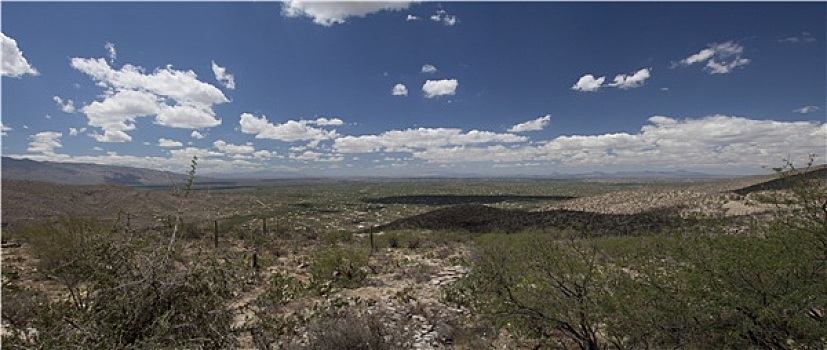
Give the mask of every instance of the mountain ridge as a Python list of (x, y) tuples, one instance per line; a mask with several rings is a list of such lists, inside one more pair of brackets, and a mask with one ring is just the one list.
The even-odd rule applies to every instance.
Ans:
[(187, 178), (186, 174), (142, 168), (122, 166), (85, 163), (74, 163), (43, 161), (37, 161), (25, 158), (18, 159), (9, 157), (2, 157), (2, 180), (27, 180), (66, 184), (84, 185), (115, 184), (134, 186), (154, 186), (178, 184), (185, 182)]

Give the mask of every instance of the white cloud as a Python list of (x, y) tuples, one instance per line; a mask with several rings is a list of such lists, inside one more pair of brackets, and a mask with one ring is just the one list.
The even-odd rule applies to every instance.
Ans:
[(63, 133), (50, 131), (43, 132), (40, 132), (29, 136), (30, 141), (27, 150), (29, 152), (47, 154), (54, 154), (54, 149), (63, 147), (62, 146), (60, 139)]
[(320, 117), (315, 120), (309, 121), (307, 121), (308, 124), (312, 124), (320, 126), (337, 126), (342, 125), (344, 124), (343, 120), (342, 120), (338, 118), (330, 118)]
[(827, 124), (812, 122), (786, 122), (717, 115), (697, 119), (677, 119), (660, 116), (650, 117), (648, 125), (644, 125), (637, 134), (613, 133), (594, 135), (580, 135), (562, 136), (543, 142), (516, 144), (510, 147), (501, 144), (487, 145), (457, 145), (426, 148), (411, 152), (414, 157), (433, 163), (454, 164), (473, 162), (497, 162), (501, 163), (532, 162), (559, 163), (571, 168), (582, 167), (610, 167), (624, 166), (658, 168), (707, 169), (722, 172), (732, 172), (736, 167), (757, 169), (763, 166), (778, 164), (782, 158), (804, 159), (808, 153), (823, 153), (824, 141), (827, 136)]
[(406, 18), (406, 21), (416, 21), (420, 19), (420, 18), (414, 15), (408, 14)]
[(106, 50), (107, 50), (110, 61), (110, 63), (114, 63), (117, 57), (117, 52), (115, 47), (113, 43), (109, 42), (108, 41), (105, 45)]
[(38, 71), (28, 63), (27, 59), (23, 55), (22, 51), (17, 47), (17, 42), (0, 31), (0, 53), (2, 53), (2, 65), (0, 65), (0, 75), (8, 77), (12, 77), (19, 78), (26, 74), (39, 75)]
[(605, 76), (597, 78), (590, 74), (586, 74), (579, 79), (571, 88), (573, 90), (587, 92), (593, 92), (599, 90), (605, 80)]
[(624, 74), (620, 74), (615, 77), (612, 83), (607, 84), (607, 86), (612, 87), (616, 87), (622, 89), (626, 89), (639, 87), (643, 85), (646, 79), (650, 78), (650, 69), (645, 68), (637, 71), (630, 76)]
[(795, 44), (796, 43), (805, 43), (814, 42), (815, 40), (809, 32), (804, 32), (799, 36), (793, 36), (784, 38), (779, 40), (780, 42), (787, 43)]
[(163, 147), (182, 147), (184, 143), (177, 141), (173, 140), (164, 138), (160, 138), (158, 141), (158, 146)]
[(73, 113), (77, 110), (76, 109), (74, 105), (74, 102), (70, 99), (64, 101), (61, 97), (57, 96), (54, 96), (53, 99), (64, 113)]
[(330, 131), (310, 126), (311, 124), (315, 124), (319, 120), (313, 121), (302, 120), (298, 121), (290, 120), (282, 124), (274, 124), (268, 121), (266, 116), (258, 117), (249, 113), (243, 113), (240, 117), (241, 132), (248, 134), (254, 134), (256, 139), (273, 139), (287, 142), (306, 141), (318, 141), (335, 138), (338, 134), (334, 131)]
[[(731, 41), (723, 43), (717, 44), (711, 44), (706, 48), (686, 58), (681, 60), (678, 64), (685, 66), (706, 62), (704, 69), (710, 74), (726, 74), (732, 72), (735, 68), (747, 65), (751, 60), (741, 56), (744, 50), (742, 46)], [(677, 64), (673, 64), (675, 67)]]
[(87, 128), (79, 128), (70, 127), (69, 130), (69, 135), (72, 136), (76, 136), (80, 134), (81, 133), (86, 132)]
[(423, 85), (422, 90), (425, 94), (425, 98), (430, 98), (447, 95), (455, 95), (457, 89), (459, 84), (457, 79), (444, 79), (442, 80), (427, 80)]
[(0, 123), (0, 136), (7, 136), (7, 132), (12, 130), (14, 129), (4, 124)]
[(226, 72), (226, 68), (222, 67), (218, 65), (212, 60), (212, 70), (215, 76), (216, 80), (220, 82), (222, 85), (228, 89), (233, 90), (235, 89), (235, 84), (234, 75)]
[(160, 109), (157, 113), (154, 123), (165, 126), (176, 128), (207, 128), (217, 126), (221, 124), (221, 119), (216, 119), (214, 113), (211, 109), (206, 109), (185, 105), (174, 105), (176, 106), (161, 105)]
[(233, 154), (248, 154), (256, 152), (253, 144), (249, 142), (244, 145), (236, 145), (228, 143), (222, 140), (218, 140), (213, 142), (213, 146), (220, 151), (224, 153)]
[(216, 104), (230, 102), (221, 91), (213, 85), (200, 81), (193, 71), (182, 71), (174, 69), (170, 66), (156, 69), (150, 74), (145, 73), (143, 68), (126, 64), (119, 70), (115, 70), (103, 59), (72, 58), (71, 63), (72, 67), (88, 75), (97, 81), (100, 85), (109, 86), (118, 90), (142, 90), (166, 98), (174, 100), (176, 103), (196, 106), (206, 108)]
[(100, 142), (126, 142), (132, 139), (124, 132), (136, 129), (136, 118), (155, 115), (155, 124), (176, 128), (205, 128), (220, 125), (222, 120), (216, 118), (212, 108), (214, 104), (230, 102), (219, 89), (212, 85), (199, 81), (195, 72), (174, 70), (169, 66), (157, 69), (147, 75), (142, 68), (126, 64), (120, 69), (114, 69), (103, 59), (72, 58), (71, 63), (72, 67), (90, 76), (100, 86), (106, 89), (101, 101), (95, 101), (80, 109), (87, 116), (90, 126), (101, 128), (105, 134), (93, 136)]
[(452, 26), (457, 24), (458, 20), (457, 16), (453, 15), (449, 15), (445, 10), (439, 9), (435, 14), (430, 16), (430, 20), (437, 22), (441, 22), (448, 26)]
[(515, 125), (507, 130), (510, 132), (521, 132), (536, 131), (541, 130), (549, 123), (551, 119), (551, 115), (547, 115), (542, 117), (522, 123)]
[[(107, 97), (102, 101), (95, 101), (80, 110), (87, 115), (89, 126), (101, 128), (106, 133), (110, 133), (117, 132), (121, 133), (135, 129), (135, 118), (155, 114), (159, 112), (157, 96), (147, 92), (132, 90), (123, 90)], [(121, 143), (130, 138), (119, 137)]]
[(105, 130), (103, 135), (95, 133), (91, 134), (90, 136), (99, 142), (109, 143), (113, 143), (128, 142), (132, 141), (132, 137), (122, 131), (118, 130)]
[(393, 87), (392, 91), (392, 95), (395, 96), (407, 96), (408, 92), (407, 88), (404, 84), (398, 83)]
[(812, 113), (819, 111), (821, 109), (817, 106), (811, 105), (809, 106), (804, 106), (800, 108), (793, 110), (793, 112), (801, 114), (805, 114)]
[(458, 18), (454, 15), (448, 15), (443, 18), (443, 23), (448, 26), (452, 26), (458, 23)]
[(644, 81), (651, 77), (651, 69), (647, 68), (643, 68), (630, 75), (622, 74), (615, 75), (613, 82), (604, 84), (606, 78), (603, 76), (597, 78), (591, 74), (587, 74), (579, 78), (579, 80), (570, 88), (573, 90), (585, 92), (593, 92), (597, 91), (602, 87), (614, 87), (624, 89), (636, 88), (644, 85)]
[(366, 15), (382, 11), (396, 11), (406, 9), (410, 6), (411, 1), (371, 1), (367, 2), (319, 1), (287, 0), (282, 5), (282, 14), (287, 17), (296, 17), (305, 16), (313, 19), (314, 23), (325, 26), (329, 26), (345, 23), (347, 18), (352, 17), (365, 17)]
[(200, 132), (196, 130), (194, 130), (190, 135), (191, 138), (200, 139), (206, 138), (205, 137), (205, 135)]
[(290, 158), (294, 160), (308, 162), (310, 161), (315, 162), (339, 162), (344, 159), (342, 156), (333, 154), (334, 155), (317, 152), (308, 150), (300, 154), (291, 154)]
[(378, 135), (347, 136), (337, 138), (334, 143), (334, 149), (342, 153), (368, 153), (380, 151), (393, 152), (407, 151), (454, 145), (462, 145), (492, 143), (516, 143), (529, 141), (527, 137), (510, 134), (503, 134), (486, 131), (472, 130), (464, 133), (461, 129), (449, 128), (416, 128), (418, 129), (395, 130), (388, 131)]
[(434, 73), (438, 71), (438, 69), (434, 66), (430, 64), (424, 64), (421, 69), (421, 73)]

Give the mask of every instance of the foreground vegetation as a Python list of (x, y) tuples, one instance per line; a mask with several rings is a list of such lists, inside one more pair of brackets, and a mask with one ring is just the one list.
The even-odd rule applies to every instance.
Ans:
[[(744, 220), (707, 213), (691, 220), (658, 211), (656, 225), (640, 225), (638, 216), (577, 216), (538, 220), (532, 215), (505, 210), (509, 229), (492, 229), (491, 212), (471, 213), (477, 205), (447, 207), (451, 217), (483, 217), (485, 225), (450, 225), (444, 215), (420, 215), (422, 207), (495, 202), (501, 209), (536, 208), (544, 201), (612, 191), (590, 185), (586, 190), (531, 193), (528, 185), (518, 182), (516, 195), (504, 195), (500, 187), (468, 187), (440, 196), (427, 195), (418, 187), (404, 190), (373, 190), (376, 196), (354, 203), (355, 194), (367, 191), (354, 187), (336, 194), (295, 195), (295, 202), (268, 208), (267, 215), (287, 215), (286, 210), (319, 211), (319, 215), (345, 215), (340, 208), (355, 207), (364, 229), (342, 230), (324, 225), (272, 224), (268, 230), (258, 214), (237, 215), (215, 223), (188, 221), (186, 211), (191, 182), (178, 195), (180, 211), (165, 216), (161, 225), (140, 229), (123, 223), (71, 218), (28, 226), (5, 235), (23, 243), (24, 253), (11, 262), (4, 256), (2, 296), (3, 346), (11, 349), (50, 348), (251, 348), (372, 349), (427, 348), (433, 344), (468, 350), (488, 347), (609, 349), (716, 348), (818, 349), (827, 347), (827, 194), (823, 179), (787, 176), (788, 185), (757, 198), (779, 209)], [(381, 233), (371, 225), (384, 222), (380, 213), (390, 206), (412, 216), (420, 226), (389, 226)], [(630, 220), (631, 226), (612, 228), (616, 220)], [(371, 298), (380, 289), (388, 292)]]
[(448, 291), (449, 297), (457, 303), (468, 306), (477, 316), (509, 329), (540, 347), (595, 349), (721, 348), (820, 349), (827, 345), (827, 192), (821, 179), (798, 180), (788, 193), (763, 199), (790, 210), (779, 211), (773, 221), (754, 225), (745, 235), (727, 235), (726, 221), (696, 226), (681, 234), (667, 232), (633, 237), (592, 237), (589, 232), (564, 231), (530, 232), (507, 236), (490, 234), (482, 237), (473, 261), (473, 273)]

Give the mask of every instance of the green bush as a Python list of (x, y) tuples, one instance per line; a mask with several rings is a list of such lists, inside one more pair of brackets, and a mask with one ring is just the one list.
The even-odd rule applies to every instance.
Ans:
[(548, 344), (562, 337), (582, 348), (595, 348), (603, 346), (603, 342), (599, 337), (601, 330), (602, 302), (610, 292), (608, 272), (600, 267), (604, 262), (594, 246), (588, 241), (564, 238), (551, 234), (515, 234), (511, 235), (487, 235), (479, 240), (480, 248), (474, 255), (472, 273), (457, 285), (457, 289), (448, 293), (448, 299), (462, 302), (474, 312), (485, 316), (496, 325), (507, 326), (515, 333), (525, 337), (536, 339), (542, 344)]
[(473, 255), (471, 274), (443, 292), (445, 300), (469, 307), (475, 313), (498, 326), (511, 328), (513, 334), (536, 341), (537, 346), (587, 349), (716, 348), (818, 349), (827, 346), (827, 251), (824, 246), (827, 232), (827, 196), (823, 179), (815, 181), (803, 177), (789, 189), (778, 194), (779, 209), (772, 221), (759, 224), (750, 232), (734, 235), (727, 234), (727, 218), (695, 221), (695, 226), (681, 228), (680, 233), (632, 237), (570, 238), (563, 234), (533, 232), (511, 235), (491, 234), (480, 237)]
[[(230, 328), (233, 314), (229, 308), (236, 275), (228, 264), (209, 256), (195, 256), (187, 263), (181, 263), (179, 258), (169, 255), (180, 249), (169, 249), (155, 237), (135, 237), (112, 233), (106, 228), (92, 221), (75, 219), (64, 219), (59, 224), (33, 226), (21, 232), (31, 251), (38, 259), (38, 271), (66, 288), (66, 296), (44, 302), (20, 325), (36, 330), (37, 337), (19, 336), (26, 332), (15, 332), (16, 336), (4, 338), (4, 343), (26, 348), (148, 348), (188, 346), (213, 349), (226, 348), (235, 344), (235, 338)], [(26, 294), (13, 295), (13, 290), (4, 288), (4, 301), (12, 291), (11, 300), (26, 301)]]
[(368, 275), (368, 253), (365, 249), (355, 248), (331, 247), (320, 251), (316, 253), (310, 267), (311, 281), (313, 287), (320, 291), (327, 285), (339, 288), (352, 288), (359, 287)]

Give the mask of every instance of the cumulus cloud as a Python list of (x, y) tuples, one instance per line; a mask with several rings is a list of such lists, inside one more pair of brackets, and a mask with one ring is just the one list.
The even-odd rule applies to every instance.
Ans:
[(439, 9), (435, 14), (430, 16), (430, 20), (437, 22), (441, 22), (447, 26), (453, 26), (457, 24), (458, 20), (457, 16), (453, 15), (449, 15), (445, 10)]
[(170, 105), (161, 105), (155, 119), (155, 123), (161, 125), (169, 127), (190, 129), (195, 128), (208, 128), (220, 125), (221, 120), (215, 118), (214, 112), (210, 109), (199, 108), (194, 106), (182, 105), (168, 106)]
[(16, 40), (13, 39), (0, 32), (0, 53), (2, 53), (2, 65), (0, 65), (0, 72), (1, 76), (19, 78), (26, 74), (35, 75), (39, 75), (39, 73), (34, 67), (30, 65), (20, 49), (18, 47)]
[(243, 113), (240, 117), (241, 132), (248, 134), (253, 134), (258, 139), (273, 139), (287, 142), (306, 141), (318, 141), (336, 138), (337, 134), (335, 130), (331, 131), (311, 126), (312, 125), (318, 125), (319, 119), (314, 121), (302, 120), (297, 121), (291, 120), (281, 124), (276, 124), (269, 122), (265, 116), (258, 117), (249, 113)]
[(12, 130), (14, 129), (4, 124), (0, 123), (0, 136), (7, 136), (7, 132)]
[(27, 150), (29, 152), (47, 154), (55, 154), (54, 149), (63, 147), (60, 139), (63, 133), (51, 131), (43, 131), (29, 136), (30, 141)]
[(408, 14), (406, 18), (406, 21), (416, 21), (420, 19), (419, 17), (411, 14)]
[(307, 150), (300, 154), (291, 154), (290, 158), (294, 160), (306, 162), (312, 161), (313, 162), (341, 162), (344, 158), (340, 155), (332, 154), (328, 154)]
[(212, 70), (215, 76), (216, 80), (220, 82), (224, 87), (231, 90), (235, 90), (235, 84), (234, 75), (226, 72), (226, 68), (220, 66), (213, 61), (212, 62)]
[(472, 130), (467, 132), (454, 128), (416, 128), (418, 129), (394, 130), (388, 131), (378, 135), (347, 136), (337, 138), (334, 143), (334, 149), (342, 153), (368, 153), (380, 151), (393, 152), (458, 145), (493, 143), (506, 143), (527, 142), (528, 138), (518, 135), (497, 133), (486, 131)]
[(87, 128), (80, 128), (70, 127), (69, 130), (69, 135), (72, 136), (76, 136), (80, 134), (81, 133), (86, 132)]
[[(135, 123), (135, 119), (139, 117), (155, 114), (159, 112), (157, 97), (151, 93), (134, 90), (125, 90), (113, 94), (101, 101), (95, 101), (84, 107), (80, 110), (87, 115), (89, 126), (101, 128), (105, 134), (113, 135), (117, 134), (121, 137), (113, 138), (109, 137), (95, 138), (102, 142), (123, 142), (130, 141), (131, 137), (124, 137), (126, 131), (134, 130), (136, 128)], [(114, 140), (112, 141), (101, 141), (102, 140)]]
[(704, 68), (709, 74), (726, 74), (731, 72), (738, 67), (744, 66), (750, 63), (750, 59), (741, 57), (744, 50), (742, 46), (731, 41), (728, 42), (711, 44), (706, 48), (684, 59), (680, 60), (677, 64), (673, 64), (673, 66), (681, 65), (686, 66), (707, 62)]
[(76, 109), (74, 105), (74, 102), (70, 99), (64, 101), (61, 97), (57, 96), (54, 96), (53, 99), (63, 112), (68, 113), (73, 113), (77, 110)]
[(423, 73), (434, 73), (438, 71), (436, 67), (430, 64), (426, 64), (422, 66), (421, 71)]
[(444, 79), (442, 80), (428, 80), (423, 84), (422, 89), (424, 93), (426, 98), (432, 98), (440, 96), (451, 95), (455, 95), (457, 89), (459, 84), (457, 79)]
[(579, 78), (579, 80), (570, 88), (573, 90), (585, 92), (593, 92), (599, 90), (605, 80), (605, 76), (600, 77), (596, 78), (591, 74), (587, 74)]
[(182, 147), (184, 143), (177, 141), (173, 140), (164, 138), (160, 138), (158, 141), (158, 146), (163, 147)]
[(71, 63), (72, 67), (88, 75), (104, 87), (111, 87), (118, 90), (142, 90), (166, 98), (171, 99), (178, 103), (202, 107), (207, 107), (217, 104), (229, 102), (225, 95), (213, 85), (200, 81), (194, 71), (175, 70), (170, 66), (155, 69), (152, 73), (147, 74), (143, 68), (127, 64), (118, 70), (114, 69), (103, 59), (72, 58)]
[(542, 117), (522, 123), (514, 125), (514, 126), (508, 129), (508, 132), (522, 132), (535, 131), (542, 130), (549, 123), (551, 119), (551, 115), (547, 115)]
[(114, 69), (103, 59), (72, 58), (71, 63), (72, 67), (90, 76), (97, 84), (105, 89), (102, 100), (93, 102), (80, 109), (88, 118), (89, 126), (101, 128), (105, 134), (101, 135), (96, 134), (95, 139), (101, 142), (128, 142), (132, 138), (124, 132), (135, 129), (136, 117), (155, 116), (155, 123), (164, 126), (176, 128), (206, 128), (221, 125), (221, 120), (216, 118), (212, 105), (230, 102), (219, 89), (214, 86), (199, 80), (195, 72), (176, 70), (169, 66), (146, 73), (143, 68), (126, 64), (120, 69)]
[(407, 88), (404, 84), (398, 83), (392, 89), (392, 95), (395, 96), (407, 96), (408, 92)]
[(298, 17), (305, 16), (313, 19), (314, 23), (324, 26), (330, 26), (345, 23), (347, 18), (352, 17), (364, 17), (370, 14), (382, 11), (396, 11), (407, 9), (410, 5), (411, 1), (381, 1), (359, 2), (319, 1), (289, 0), (282, 3), (282, 14), (287, 17)]
[(108, 41), (105, 45), (105, 49), (107, 50), (108, 56), (110, 60), (110, 63), (114, 63), (114, 62), (117, 57), (117, 52), (114, 44)]
[(217, 140), (213, 142), (213, 146), (220, 151), (224, 153), (233, 154), (247, 154), (254, 153), (255, 149), (252, 143), (249, 142), (244, 145), (236, 145), (228, 143), (222, 140)]
[(646, 68), (639, 70), (631, 75), (621, 74), (617, 75), (612, 83), (607, 84), (607, 86), (612, 87), (616, 87), (622, 89), (627, 89), (639, 87), (643, 85), (646, 79), (650, 78), (650, 69)]
[(597, 91), (602, 87), (612, 87), (619, 88), (624, 90), (643, 86), (645, 82), (651, 75), (651, 68), (643, 68), (629, 75), (625, 74), (620, 74), (616, 75), (612, 83), (604, 83), (607, 77), (603, 76), (597, 78), (591, 74), (587, 74), (579, 78), (579, 80), (570, 88), (573, 90), (585, 92), (593, 92)]
[(817, 106), (811, 105), (807, 106), (803, 106), (792, 111), (800, 114), (804, 114), (813, 113), (818, 111), (821, 109)]
[(343, 120), (342, 120), (338, 118), (332, 118), (320, 117), (315, 120), (307, 121), (308, 124), (311, 124), (319, 126), (337, 126), (342, 125), (344, 124)]
[(584, 166), (614, 166), (621, 165), (655, 167), (672, 167), (712, 169), (725, 171), (734, 167), (749, 167), (754, 169), (778, 163), (782, 158), (791, 157), (805, 158), (806, 154), (823, 152), (824, 140), (827, 136), (827, 124), (812, 122), (786, 122), (767, 120), (755, 120), (741, 117), (714, 115), (698, 119), (679, 119), (661, 116), (650, 117), (648, 124), (643, 126), (638, 133), (611, 133), (596, 135), (579, 135), (561, 136), (548, 141), (518, 144), (509, 147), (501, 144), (487, 145), (455, 145), (447, 147), (430, 147), (411, 153), (416, 158), (435, 163), (492, 162), (553, 162), (573, 167)]
[(132, 137), (124, 132), (119, 130), (105, 130), (103, 134), (93, 133), (89, 135), (98, 142), (107, 143), (113, 143), (130, 142), (132, 141)]

